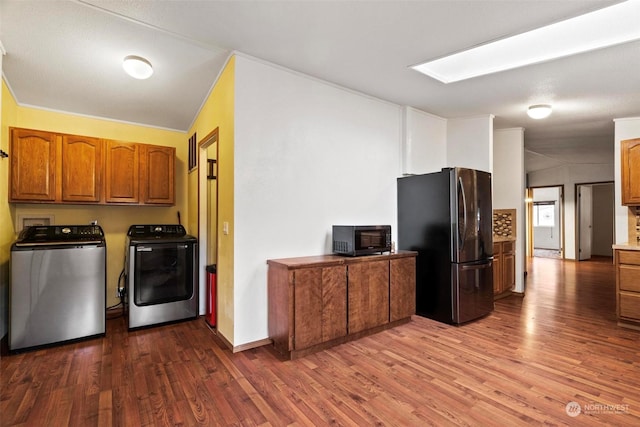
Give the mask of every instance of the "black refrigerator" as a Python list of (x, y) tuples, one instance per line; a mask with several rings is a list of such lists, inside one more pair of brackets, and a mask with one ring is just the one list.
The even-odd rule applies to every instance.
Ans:
[(480, 318), (493, 311), (493, 263), (491, 173), (463, 168), (444, 168), (439, 172), (398, 178), (398, 249), (418, 252), (416, 264), (416, 314), (450, 324), (460, 324)]

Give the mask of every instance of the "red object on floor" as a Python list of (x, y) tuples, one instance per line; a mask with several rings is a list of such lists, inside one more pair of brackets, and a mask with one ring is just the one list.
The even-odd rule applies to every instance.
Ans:
[(210, 265), (206, 267), (207, 277), (206, 309), (205, 320), (210, 326), (215, 327), (216, 325), (216, 265)]

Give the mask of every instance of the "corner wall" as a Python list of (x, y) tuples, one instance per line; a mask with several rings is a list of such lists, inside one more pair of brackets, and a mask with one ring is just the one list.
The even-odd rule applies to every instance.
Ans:
[[(0, 339), (8, 332), (9, 271), (10, 253), (10, 247), (15, 237), (15, 231), (12, 219), (15, 215), (15, 208), (8, 203), (8, 186), (9, 166), (10, 158), (0, 158)], [(0, 149), (9, 154), (9, 123), (15, 121), (17, 106), (6, 85), (3, 79), (1, 79), (0, 96)], [(0, 73), (1, 67), (2, 55), (0, 51)]]
[[(217, 281), (217, 330), (229, 343), (234, 344), (237, 340), (234, 329), (236, 314), (234, 290), (234, 237), (236, 228), (234, 215), (234, 175), (235, 171), (234, 156), (235, 134), (235, 69), (236, 57), (231, 56), (222, 70), (188, 134), (197, 133), (198, 143), (218, 127), (217, 190), (218, 212), (217, 231), (216, 263), (217, 267), (216, 277)], [(189, 176), (189, 210), (198, 212), (199, 194), (198, 173), (192, 172)], [(200, 265), (200, 303), (202, 311), (206, 287), (204, 265)], [(229, 223), (229, 232), (225, 236), (223, 229), (223, 222)], [(190, 219), (198, 224), (197, 213)], [(193, 234), (200, 234), (203, 230), (194, 230)]]
[(524, 276), (526, 257), (525, 245), (526, 237), (526, 214), (524, 202), (525, 190), (524, 153), (524, 128), (496, 129), (493, 134), (493, 203), (494, 209), (516, 209), (516, 281), (514, 291), (520, 293), (524, 292)]
[(397, 220), (396, 195), (396, 179), (401, 173), (401, 148), (402, 107), (351, 91), (246, 56), (236, 56), (235, 209), (235, 346), (268, 338), (267, 311), (267, 259), (325, 254), (331, 252), (331, 224), (391, 224), (395, 236)]
[(484, 115), (480, 116), (449, 119), (447, 121), (447, 167), (464, 167), (489, 172), (493, 172), (493, 115)]
[(447, 166), (447, 120), (443, 118), (409, 107), (403, 107), (403, 114), (403, 163), (402, 170), (403, 174), (422, 174), (436, 172)]

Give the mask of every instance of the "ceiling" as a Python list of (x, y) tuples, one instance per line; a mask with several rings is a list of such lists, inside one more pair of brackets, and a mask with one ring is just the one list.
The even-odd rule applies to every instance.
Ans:
[[(272, 1), (164, 1), (118, 0), (57, 1), (1, 0), (0, 5), (0, 39), (7, 53), (3, 60), (3, 75), (18, 103), (23, 105), (124, 121), (187, 132), (224, 63), (232, 52), (239, 52), (401, 105), (407, 105), (446, 118), (493, 114), (496, 128), (525, 127), (525, 163), (527, 171), (540, 170), (564, 164), (613, 163), (614, 118), (640, 116), (640, 41), (445, 85), (407, 67), (418, 63), (614, 4), (617, 1), (567, 0), (379, 1)], [(125, 55), (145, 56), (154, 65), (154, 75), (149, 80), (137, 81), (125, 75), (120, 64)], [(527, 105), (552, 103), (555, 111), (549, 119), (535, 121), (526, 116)]]

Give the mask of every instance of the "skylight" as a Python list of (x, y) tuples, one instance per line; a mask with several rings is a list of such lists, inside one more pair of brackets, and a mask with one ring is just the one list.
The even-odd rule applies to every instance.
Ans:
[(620, 44), (640, 39), (640, 0), (631, 0), (517, 35), (482, 45), (438, 59), (413, 66), (412, 68), (444, 83), (450, 83), (525, 66)]

